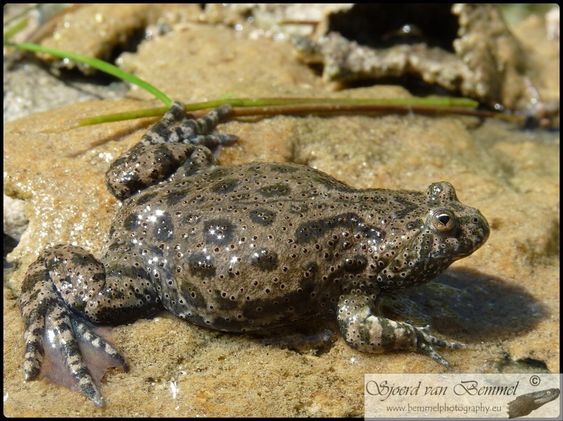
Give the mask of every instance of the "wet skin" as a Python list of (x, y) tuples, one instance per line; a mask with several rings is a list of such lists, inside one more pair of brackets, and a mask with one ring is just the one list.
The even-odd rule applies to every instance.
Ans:
[(419, 327), (375, 315), (375, 299), (386, 290), (402, 288), (430, 281), (455, 261), (472, 253), (485, 242), (490, 232), (486, 219), (475, 209), (458, 202), (453, 186), (446, 182), (433, 183), (423, 192), (376, 189), (354, 189), (326, 174), (303, 165), (275, 163), (253, 163), (230, 167), (216, 167), (209, 148), (234, 141), (234, 137), (212, 131), (229, 114), (229, 107), (220, 107), (198, 121), (186, 114), (177, 102), (160, 121), (151, 127), (139, 143), (112, 164), (107, 174), (108, 189), (124, 203), (115, 216), (103, 255), (99, 260), (78, 246), (60, 245), (45, 249), (27, 271), (19, 303), (25, 323), (25, 378), (31, 380), (39, 376), (45, 346), (55, 347), (63, 357), (64, 365), (83, 394), (100, 406), (104, 402), (76, 343), (82, 340), (124, 364), (124, 360), (114, 348), (95, 333), (92, 324), (121, 324), (165, 310), (198, 325), (227, 332), (262, 332), (315, 317), (333, 315), (347, 344), (361, 351), (378, 353), (396, 350), (410, 350), (424, 353), (446, 366), (447, 362), (433, 348), (438, 347), (459, 348), (463, 345), (432, 337), (428, 327)]

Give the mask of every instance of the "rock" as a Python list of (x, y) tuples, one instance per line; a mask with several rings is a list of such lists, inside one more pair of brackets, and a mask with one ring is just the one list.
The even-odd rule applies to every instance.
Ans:
[[(219, 154), (222, 166), (254, 160), (295, 161), (312, 165), (358, 187), (423, 189), (432, 181), (451, 180), (461, 201), (480, 209), (493, 225), (490, 239), (478, 252), (454, 265), (444, 278), (406, 300), (391, 303), (390, 311), (407, 305), (412, 314), (445, 315), (459, 325), (437, 325), (437, 334), (467, 342), (469, 349), (445, 352), (445, 356), (459, 372), (496, 372), (495, 365), (507, 351), (516, 359), (528, 357), (543, 361), (551, 372), (559, 372), (559, 245), (553, 236), (559, 220), (559, 133), (517, 131), (514, 127), (494, 120), (478, 125), (474, 118), (407, 116), (349, 116), (319, 117), (283, 117), (244, 119), (221, 125), (219, 130), (240, 136), (240, 142)], [(442, 368), (427, 357), (410, 353), (371, 355), (352, 350), (340, 337), (329, 351), (316, 355), (268, 346), (248, 336), (226, 334), (198, 327), (163, 313), (160, 317), (113, 328), (113, 341), (132, 367), (130, 373), (109, 372), (101, 388), (107, 401), (103, 416), (361, 416), (363, 412), (363, 373), (394, 372), (442, 372)], [(25, 198), (29, 228), (9, 258), (18, 265), (4, 292), (4, 413), (9, 416), (97, 416), (101, 412), (75, 392), (40, 381), (24, 383), (21, 368), (23, 352), (22, 324), (16, 302), (24, 271), (44, 246), (61, 242), (78, 244), (98, 255), (118, 204), (104, 185), (104, 174), (112, 160), (139, 140), (150, 121), (146, 119), (73, 129), (77, 118), (147, 107), (145, 93), (133, 92), (134, 99), (92, 101), (68, 106), (9, 122), (4, 128), (4, 189), (9, 196)], [(228, 94), (270, 96), (295, 95), (397, 97), (408, 96), (403, 88), (382, 86), (332, 93), (306, 66), (293, 61), (290, 45), (269, 40), (250, 40), (227, 28), (191, 24), (142, 44), (138, 52), (125, 57), (123, 64), (179, 100), (205, 100)], [(500, 330), (488, 321), (453, 311), (440, 313), (440, 300), (450, 298), (449, 306), (464, 299), (464, 309), (484, 309), (484, 315), (499, 311), (506, 319)], [(518, 299), (501, 301), (501, 294), (508, 292)]]
[(296, 38), (295, 43), (299, 57), (304, 62), (323, 66), (323, 78), (327, 81), (346, 83), (369, 80), (387, 80), (391, 78), (405, 82), (409, 77), (418, 80), (413, 85), (437, 86), (453, 93), (473, 98), (495, 109), (504, 108), (543, 118), (545, 111), (536, 112), (538, 101), (554, 115), (558, 113), (558, 98), (538, 96), (534, 89), (543, 82), (529, 66), (531, 57), (505, 23), (499, 9), (493, 5), (448, 4), (434, 5), (411, 4), (405, 5), (394, 4), (378, 5), (359, 4), (352, 7), (328, 14), (319, 27), (315, 38)]

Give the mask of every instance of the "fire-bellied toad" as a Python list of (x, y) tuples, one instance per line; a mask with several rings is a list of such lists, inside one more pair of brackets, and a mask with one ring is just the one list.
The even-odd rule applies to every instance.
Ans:
[(45, 346), (60, 350), (66, 368), (83, 394), (100, 406), (103, 401), (78, 348), (79, 339), (123, 362), (118, 352), (95, 332), (92, 324), (119, 324), (152, 314), (163, 308), (197, 325), (230, 332), (258, 332), (325, 314), (334, 314), (347, 344), (364, 352), (385, 352), (391, 350), (412, 350), (426, 353), (442, 364), (448, 365), (433, 347), (457, 348), (462, 346), (433, 337), (427, 329), (375, 315), (374, 302), (384, 290), (401, 288), (429, 281), (456, 260), (471, 254), (486, 241), (490, 228), (480, 212), (459, 202), (452, 186), (446, 182), (432, 183), (425, 192), (353, 188), (323, 173), (303, 165), (274, 163), (253, 163), (231, 167), (215, 167), (209, 146), (231, 141), (234, 137), (213, 132), (215, 126), (228, 114), (230, 107), (220, 107), (199, 120), (190, 117), (177, 102), (124, 157), (114, 161), (107, 174), (108, 187), (123, 203), (113, 222), (109, 242), (100, 261), (79, 246), (61, 245), (46, 249), (28, 269), (19, 302), (25, 323), (25, 379), (39, 376)]

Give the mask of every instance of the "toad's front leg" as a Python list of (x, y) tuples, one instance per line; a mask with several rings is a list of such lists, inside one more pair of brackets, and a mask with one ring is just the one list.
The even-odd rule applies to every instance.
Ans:
[(230, 115), (231, 107), (227, 105), (216, 108), (203, 117), (196, 119), (186, 113), (181, 103), (175, 102), (159, 121), (149, 128), (142, 138), (140, 142), (112, 163), (106, 175), (106, 180), (108, 188), (115, 197), (122, 200), (148, 187), (166, 179), (176, 172), (179, 167), (184, 166), (189, 175), (212, 164), (213, 158), (209, 150), (218, 146), (231, 143), (236, 140), (236, 136), (215, 132), (216, 126)]
[(380, 353), (396, 350), (407, 350), (420, 352), (429, 356), (442, 365), (449, 368), (449, 364), (433, 347), (439, 347), (453, 349), (464, 348), (462, 343), (450, 342), (437, 338), (429, 333), (429, 327), (416, 327), (409, 323), (395, 321), (373, 314), (372, 307), (374, 301), (373, 297), (368, 297), (359, 292), (353, 292), (343, 295), (339, 298), (337, 318), (341, 333), (349, 345), (363, 352)]

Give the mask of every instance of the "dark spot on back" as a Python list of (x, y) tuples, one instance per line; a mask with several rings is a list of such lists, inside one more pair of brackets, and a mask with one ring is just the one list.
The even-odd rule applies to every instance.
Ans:
[(402, 219), (406, 218), (409, 214), (418, 209), (419, 205), (401, 196), (394, 197), (394, 201), (402, 206), (402, 207), (395, 211), (393, 218), (398, 219)]
[(206, 306), (206, 301), (200, 291), (198, 287), (191, 283), (185, 280), (184, 280), (179, 284), (180, 288), (180, 292), (183, 297), (186, 301), (189, 306), (202, 308)]
[(234, 178), (228, 178), (226, 179), (221, 181), (212, 186), (210, 190), (215, 193), (222, 194), (228, 193), (233, 191), (236, 187), (238, 184), (238, 180)]
[(330, 217), (306, 222), (299, 225), (295, 232), (295, 236), (297, 243), (306, 243), (315, 240), (331, 230), (337, 227), (349, 228), (351, 230), (358, 226), (362, 221), (358, 215), (353, 213), (346, 213)]
[(189, 268), (192, 275), (202, 278), (207, 278), (215, 276), (216, 272), (216, 268), (214, 258), (210, 255), (203, 252), (198, 252), (191, 255), (187, 258)]
[(384, 238), (385, 233), (378, 229), (370, 225), (365, 225), (364, 220), (354, 213), (346, 213), (325, 218), (306, 222), (299, 225), (295, 233), (296, 243), (307, 243), (317, 239), (336, 228), (344, 228), (354, 232), (358, 232), (363, 233), (366, 238), (379, 241)]
[(270, 164), (270, 170), (274, 172), (281, 173), (292, 173), (298, 170), (298, 168), (285, 164)]
[(106, 276), (111, 277), (135, 279), (144, 279), (146, 280), (151, 279), (150, 274), (141, 266), (129, 266), (117, 264), (111, 264), (106, 267)]
[(278, 257), (276, 253), (270, 250), (262, 248), (257, 250), (251, 254), (250, 260), (251, 264), (257, 267), (261, 270), (266, 272), (274, 270), (278, 264)]
[(207, 242), (218, 245), (224, 245), (229, 243), (232, 239), (235, 227), (235, 226), (225, 219), (214, 219), (216, 220), (211, 220), (204, 223), (204, 237)]
[(174, 190), (166, 196), (166, 203), (171, 206), (175, 205), (181, 201), (185, 198), (188, 192), (185, 190)]
[(275, 217), (275, 212), (261, 208), (259, 208), (254, 210), (250, 211), (249, 215), (251, 220), (256, 223), (265, 226), (271, 225), (274, 221)]
[(208, 176), (207, 176), (210, 181), (213, 181), (218, 179), (230, 173), (228, 169), (219, 167), (210, 172)]
[(311, 174), (311, 178), (318, 183), (324, 186), (329, 190), (334, 190), (342, 192), (354, 192), (357, 190), (345, 184), (328, 175), (316, 171)]
[(123, 227), (128, 231), (132, 231), (138, 228), (140, 224), (140, 222), (137, 214), (135, 213), (131, 213), (124, 219), (123, 223)]
[(171, 270), (171, 261), (165, 256), (164, 249), (164, 243), (160, 244), (147, 246), (147, 253), (141, 256), (144, 264), (150, 274), (153, 285), (160, 291), (160, 286), (170, 281), (175, 280)]
[(159, 241), (170, 241), (174, 236), (174, 226), (170, 214), (165, 211), (162, 215), (157, 217), (156, 223), (154, 227), (154, 234), (155, 238)]
[[(47, 271), (37, 271), (26, 275), (23, 282), (21, 287), (22, 293), (27, 292), (32, 290), (36, 283), (46, 281), (48, 281), (48, 276), (49, 276)], [(35, 294), (39, 294), (39, 289), (35, 290)], [(43, 301), (48, 301), (47, 299)]]
[(385, 231), (381, 230), (381, 229), (370, 226), (366, 226), (364, 230), (363, 231), (367, 239), (379, 242), (385, 239), (385, 235), (386, 235)]
[(239, 193), (241, 192), (238, 193), (230, 196), (232, 197), (228, 198), (232, 201), (249, 201), (251, 198), (251, 194), (249, 193)]
[(291, 192), (290, 187), (286, 184), (282, 183), (278, 183), (272, 185), (261, 188), (257, 191), (261, 194), (266, 197), (282, 196), (286, 196)]
[(416, 219), (418, 220), (410, 221), (411, 222), (407, 223), (406, 228), (408, 230), (412, 230), (417, 228), (423, 225), (423, 221), (420, 219)]
[(285, 294), (284, 299), (267, 299), (261, 298), (248, 301), (244, 303), (242, 310), (245, 317), (249, 319), (263, 318), (275, 315), (281, 320), (291, 320), (294, 316), (295, 310), (291, 310), (290, 307), (296, 309), (300, 308), (299, 312), (304, 316), (314, 313), (318, 311), (312, 303), (310, 294), (314, 289), (316, 284), (312, 277), (301, 279), (296, 289), (290, 293)]
[[(215, 290), (214, 293), (215, 297), (214, 297), (217, 304), (220, 308), (221, 309), (225, 310), (229, 310), (238, 307), (239, 303), (235, 300), (231, 300), (229, 296), (228, 295), (224, 297), (223, 296), (219, 290)], [(214, 321), (213, 324), (216, 325), (216, 321)]]
[(138, 204), (144, 204), (146, 203), (156, 196), (157, 196), (157, 193), (147, 193), (140, 196), (139, 196), (136, 202)]
[(289, 212), (292, 213), (297, 214), (304, 213), (308, 212), (309, 208), (307, 204), (303, 203), (293, 203), (290, 205)]
[(99, 265), (99, 264), (93, 256), (89, 254), (83, 253), (72, 253), (70, 257), (70, 259), (74, 266), (81, 267), (90, 264), (97, 266)]
[[(380, 194), (370, 194), (372, 195), (365, 196), (366, 203), (367, 202), (373, 202), (376, 204), (383, 204), (387, 203), (387, 198), (384, 196)], [(375, 191), (375, 189), (366, 189), (362, 191), (366, 192)]]

